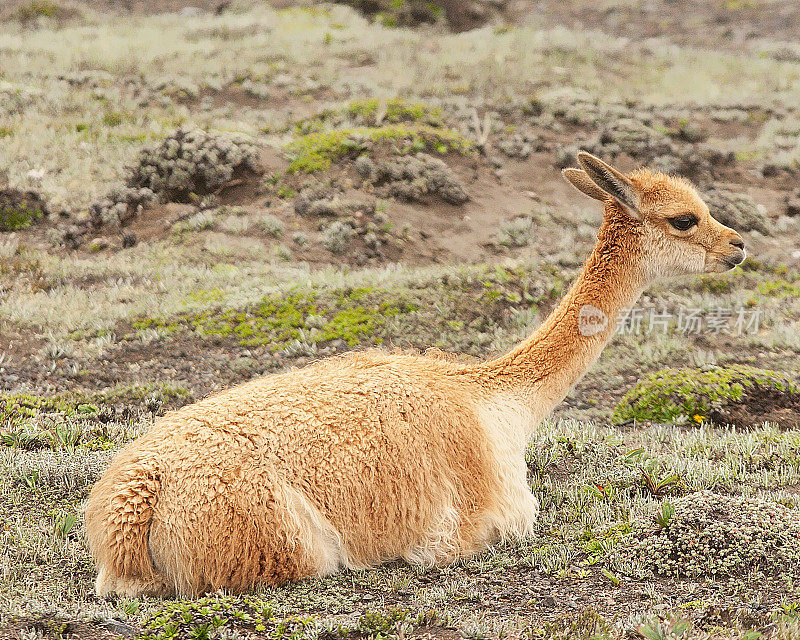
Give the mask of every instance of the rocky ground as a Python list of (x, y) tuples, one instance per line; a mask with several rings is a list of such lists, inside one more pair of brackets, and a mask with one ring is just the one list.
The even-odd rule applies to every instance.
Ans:
[[(432, 19), (418, 19), (414, 3), (118, 2), (9, 1), (0, 10), (0, 505), (0, 637), (299, 638), (323, 636), (489, 638), (795, 638), (800, 636), (797, 539), (800, 516), (800, 272), (800, 145), (798, 7), (781, 2), (488, 2), (478, 30), (450, 33), (445, 7), (428, 6)], [(600, 360), (536, 436), (528, 452), (531, 485), (544, 509), (537, 535), (451, 567), (424, 569), (398, 564), (240, 597), (220, 594), (192, 602), (100, 599), (92, 592), (93, 568), (82, 539), (80, 504), (111, 455), (165, 411), (241, 381), (358, 348), (443, 349), (477, 359), (501, 352), (530, 332), (553, 307), (593, 245), (600, 208), (560, 178), (583, 148), (627, 170), (644, 165), (693, 179), (718, 219), (742, 232), (751, 258), (729, 274), (660, 283), (648, 289)]]

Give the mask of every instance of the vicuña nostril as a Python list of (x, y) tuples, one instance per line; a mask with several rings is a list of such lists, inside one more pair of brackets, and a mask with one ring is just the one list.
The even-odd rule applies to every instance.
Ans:
[(744, 244), (743, 240), (738, 238), (730, 241), (730, 244), (738, 248), (743, 250), (745, 245)]

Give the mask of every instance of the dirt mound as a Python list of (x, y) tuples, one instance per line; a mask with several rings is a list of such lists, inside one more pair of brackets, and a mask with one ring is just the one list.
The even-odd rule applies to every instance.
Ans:
[(790, 376), (778, 372), (741, 365), (702, 369), (666, 369), (646, 376), (624, 396), (614, 411), (613, 420), (618, 424), (634, 420), (660, 422), (689, 422), (700, 423), (708, 421), (721, 425), (729, 424), (744, 427), (768, 421), (777, 423), (782, 428), (794, 429), (800, 427), (800, 387)]
[(27, 228), (42, 218), (48, 215), (47, 207), (40, 195), (33, 191), (23, 191), (11, 188), (0, 189), (0, 231), (13, 231)]
[(717, 424), (749, 425), (767, 422), (775, 423), (786, 429), (800, 429), (800, 392), (793, 393), (773, 388), (756, 385), (746, 391), (739, 403), (733, 403), (725, 405), (719, 409), (712, 409), (710, 416), (711, 420)]
[(620, 541), (620, 548), (611, 555), (612, 562), (623, 572), (637, 574), (641, 570), (657, 575), (697, 577), (703, 575), (718, 577), (742, 576), (754, 571), (782, 575), (797, 574), (800, 563), (800, 548), (797, 543), (800, 533), (800, 511), (761, 499), (719, 495), (710, 491), (700, 491), (664, 504), (656, 514), (634, 524), (632, 535)]

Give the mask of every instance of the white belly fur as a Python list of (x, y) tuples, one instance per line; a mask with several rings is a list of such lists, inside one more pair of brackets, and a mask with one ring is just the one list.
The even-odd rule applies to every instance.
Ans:
[(527, 467), (525, 461), (525, 453), (528, 442), (528, 435), (532, 433), (539, 420), (532, 410), (520, 400), (508, 395), (497, 395), (481, 405), (478, 410), (479, 419), (484, 427), (494, 456), (501, 487), (495, 509), (488, 517), (488, 524), (501, 539), (521, 538), (533, 533), (539, 513), (539, 501), (531, 492), (527, 480)]

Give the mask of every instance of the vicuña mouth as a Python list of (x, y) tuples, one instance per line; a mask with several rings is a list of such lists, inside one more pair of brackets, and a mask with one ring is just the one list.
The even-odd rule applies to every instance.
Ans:
[(737, 253), (732, 255), (723, 257), (722, 262), (731, 269), (741, 264), (745, 259), (746, 255), (744, 251), (738, 251)]

